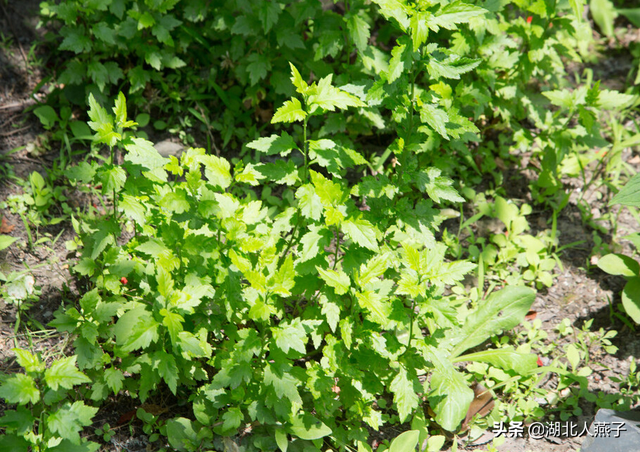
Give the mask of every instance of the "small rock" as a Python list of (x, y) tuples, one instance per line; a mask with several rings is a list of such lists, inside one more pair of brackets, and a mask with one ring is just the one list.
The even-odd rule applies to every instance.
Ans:
[(185, 149), (182, 144), (173, 142), (168, 140), (164, 140), (154, 145), (155, 149), (164, 157), (167, 158), (171, 156), (179, 157)]

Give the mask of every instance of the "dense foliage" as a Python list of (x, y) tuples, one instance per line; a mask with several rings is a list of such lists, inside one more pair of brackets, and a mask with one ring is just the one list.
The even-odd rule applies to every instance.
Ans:
[[(369, 433), (389, 424), (409, 424), (417, 433), (401, 437), (395, 447), (430, 440), (430, 451), (441, 447), (444, 437), (429, 434), (460, 431), (474, 397), (473, 385), (477, 366), (500, 370), (506, 382), (531, 379), (541, 370), (529, 348), (504, 341), (484, 347), (486, 340), (520, 324), (535, 298), (535, 288), (552, 285), (557, 237), (528, 234), (529, 205), (474, 192), (486, 173), (493, 188), (505, 182), (498, 166), (530, 150), (537, 177), (532, 183), (533, 200), (559, 211), (569, 202), (561, 177), (578, 175), (599, 156), (591, 149), (609, 144), (601, 134), (601, 113), (629, 106), (633, 97), (601, 88), (587, 70), (574, 90), (567, 85), (566, 61), (581, 61), (592, 35), (580, 0), (447, 1), (353, 0), (335, 4), (320, 1), (70, 0), (41, 4), (44, 21), (55, 31), (50, 37), (66, 60), (57, 76), (58, 88), (37, 114), (48, 127), (58, 122), (63, 138), (72, 108), (87, 106), (91, 131), (73, 121), (69, 127), (77, 142), (93, 134), (92, 152), (80, 163), (64, 169), (69, 186), (98, 193), (110, 212), (100, 216), (66, 208), (78, 237), (66, 246), (80, 256), (73, 270), (86, 289), (77, 302), (60, 307), (51, 325), (72, 335), (75, 355), (48, 364), (27, 351), (15, 349), (24, 372), (4, 378), (0, 395), (16, 407), (0, 419), (5, 431), (0, 444), (13, 450), (95, 450), (99, 446), (79, 434), (105, 400), (123, 394), (146, 403), (167, 388), (182, 404), (178, 415), (161, 419), (139, 408), (146, 432), (181, 452), (226, 448), (219, 438), (241, 436), (246, 451), (371, 450)], [(459, 232), (484, 216), (498, 219), (505, 228), (488, 239), (471, 237), (466, 251), (442, 223), (457, 216), (464, 200), (473, 201), (471, 219), (460, 224)], [(179, 156), (161, 157), (148, 136), (167, 127), (187, 142), (206, 141), (207, 148), (190, 148)], [(36, 178), (33, 190), (42, 196), (48, 184)], [(513, 417), (540, 416), (529, 406)], [(475, 272), (477, 288), (464, 279)], [(459, 363), (472, 363), (468, 372)]]

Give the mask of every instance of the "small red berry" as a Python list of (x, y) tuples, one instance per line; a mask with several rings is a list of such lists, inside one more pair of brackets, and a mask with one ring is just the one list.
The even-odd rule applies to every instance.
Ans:
[(533, 19), (532, 16), (528, 16), (526, 20), (528, 24), (531, 24)]
[(544, 364), (539, 356), (537, 359), (537, 365), (541, 367), (545, 365)]
[(120, 280), (120, 282), (124, 285), (125, 285), (129, 282), (128, 281), (126, 277), (122, 277)]

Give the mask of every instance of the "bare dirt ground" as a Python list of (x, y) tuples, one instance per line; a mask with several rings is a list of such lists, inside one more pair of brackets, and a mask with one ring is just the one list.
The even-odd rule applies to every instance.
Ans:
[[(611, 307), (620, 303), (620, 292), (624, 284), (623, 278), (607, 275), (593, 265), (592, 254), (595, 245), (592, 228), (584, 222), (575, 203), (570, 203), (558, 219), (560, 245), (583, 241), (581, 245), (567, 249), (560, 256), (563, 269), (557, 273), (554, 285), (547, 290), (540, 291), (533, 307), (550, 339), (560, 343), (571, 340), (558, 338), (555, 328), (566, 317), (579, 329), (586, 320), (593, 319), (593, 329), (617, 330), (619, 334), (611, 341), (619, 348), (615, 356), (601, 354), (589, 380), (589, 392), (615, 394), (621, 389), (610, 377), (628, 374), (630, 361), (640, 358), (640, 328), (632, 329), (611, 314)], [(33, 153), (28, 145), (37, 141), (44, 131), (28, 108), (43, 100), (42, 93), (32, 93), (50, 70), (46, 65), (46, 49), (29, 51), (44, 32), (36, 29), (39, 0), (25, 0), (18, 2), (0, 0), (0, 126), (0, 202), (23, 191), (16, 180), (26, 178), (33, 170), (42, 172), (52, 165), (58, 150)], [(52, 319), (53, 312), (66, 300), (76, 300), (79, 290), (69, 271), (70, 262), (64, 242), (73, 238), (71, 223), (66, 222), (40, 230), (38, 234), (60, 235), (56, 242), (31, 250), (27, 246), (27, 232), (20, 217), (6, 210), (0, 212), (5, 230), (0, 232), (18, 237), (21, 244), (0, 252), (0, 271), (6, 274), (30, 267), (41, 296), (28, 313), (31, 317), (44, 325)], [(107, 451), (126, 451), (151, 450), (139, 424), (124, 422), (136, 407), (135, 401), (120, 399), (104, 405), (96, 417), (95, 429), (107, 422), (116, 427), (116, 435), (100, 449)], [(15, 334), (16, 307), (0, 300), (0, 371), (9, 372), (17, 367), (11, 349), (17, 345), (27, 346), (29, 338)], [(578, 450), (584, 438), (560, 438), (552, 440), (518, 439), (507, 440), (498, 450), (514, 452), (537, 451), (565, 452)], [(596, 68), (596, 74), (607, 78), (609, 87), (624, 89), (629, 66), (624, 57), (614, 55)], [(67, 350), (70, 342), (67, 337), (46, 330), (31, 337), (34, 348), (49, 356)], [(637, 221), (624, 209), (618, 219), (618, 234), (640, 231)], [(583, 416), (570, 419), (581, 426), (592, 421), (596, 405), (583, 401)], [(550, 212), (537, 212), (528, 219), (534, 228), (549, 228)], [(607, 210), (606, 203), (592, 194), (591, 204), (596, 218)], [(156, 409), (160, 415), (164, 409), (162, 400), (147, 407), (147, 412)], [(626, 153), (627, 161), (639, 160), (636, 154)], [(621, 249), (631, 254), (628, 244), (621, 243)], [(576, 192), (581, 188), (579, 183), (571, 181)], [(551, 389), (556, 382), (550, 380), (544, 383)], [(477, 446), (468, 450), (486, 450), (485, 446)]]

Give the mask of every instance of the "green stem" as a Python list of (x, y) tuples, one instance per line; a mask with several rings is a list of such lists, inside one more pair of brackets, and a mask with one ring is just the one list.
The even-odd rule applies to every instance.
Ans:
[(335, 270), (336, 267), (338, 262), (338, 255), (340, 247), (339, 233), (337, 225), (336, 224), (335, 231), (335, 241), (336, 239), (335, 247), (335, 251), (333, 267), (332, 269)]
[(307, 122), (308, 120), (306, 115), (303, 121), (303, 151), (304, 161), (303, 180), (305, 183), (309, 181), (308, 156), (308, 152), (307, 131)]

